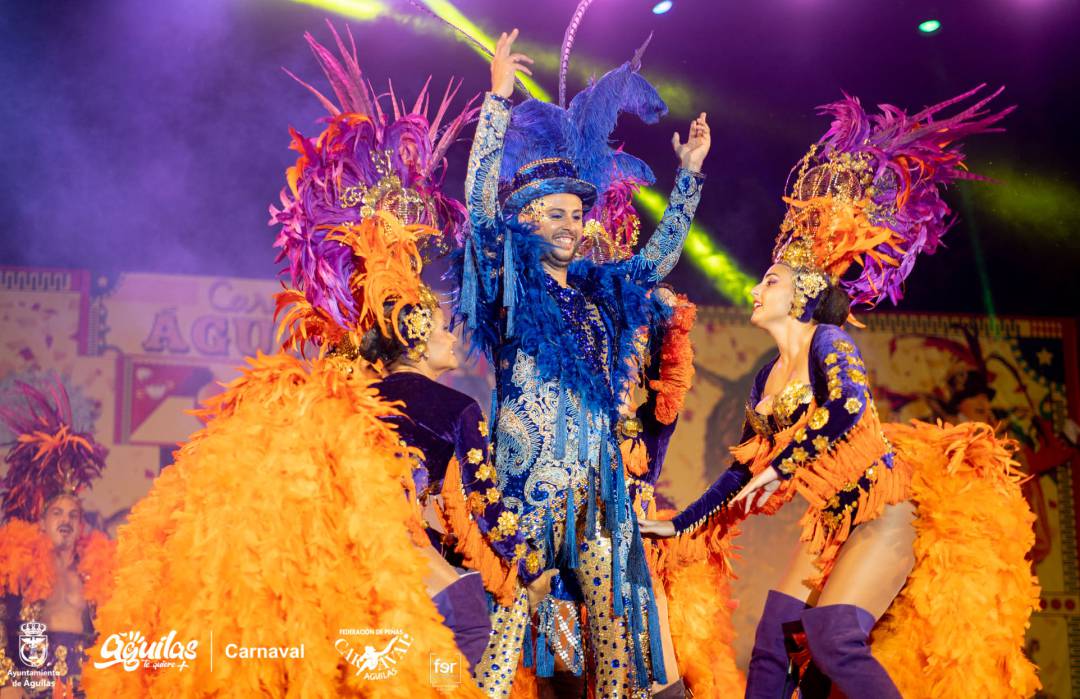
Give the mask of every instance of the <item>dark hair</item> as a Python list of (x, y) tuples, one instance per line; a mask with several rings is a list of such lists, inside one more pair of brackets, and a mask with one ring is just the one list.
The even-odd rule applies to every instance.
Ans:
[(399, 359), (405, 351), (405, 346), (394, 337), (388, 337), (382, 334), (379, 328), (375, 327), (369, 330), (361, 339), (359, 350), (360, 355), (370, 362), (381, 361), (384, 366), (389, 366)]
[(812, 313), (812, 319), (822, 324), (841, 326), (846, 322), (850, 312), (851, 299), (845, 291), (839, 286), (830, 285), (822, 293)]
[[(407, 348), (393, 333), (388, 337), (382, 333), (379, 327), (375, 326), (367, 331), (361, 339), (358, 350), (360, 355), (369, 362), (381, 361), (384, 366), (388, 366), (400, 358)], [(382, 307), (389, 326), (391, 316), (395, 303), (391, 301), (386, 301)]]

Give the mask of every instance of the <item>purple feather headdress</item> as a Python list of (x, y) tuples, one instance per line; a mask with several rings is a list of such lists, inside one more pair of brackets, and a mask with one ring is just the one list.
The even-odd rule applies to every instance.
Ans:
[[(880, 114), (868, 115), (857, 98), (846, 96), (843, 100), (819, 107), (819, 113), (833, 116), (832, 126), (793, 169), (786, 189), (788, 209), (773, 255), (774, 262), (784, 262), (805, 275), (797, 279), (796, 316), (809, 314), (817, 296), (828, 285), (840, 284), (855, 304), (872, 307), (887, 297), (894, 304), (902, 297), (903, 285), (920, 253), (932, 254), (953, 222), (949, 207), (942, 198), (942, 188), (959, 179), (985, 179), (966, 171), (960, 141), (967, 136), (1002, 130), (993, 126), (1015, 108), (992, 112), (986, 107), (1004, 88), (979, 99), (953, 116), (942, 116), (943, 111), (975, 95), (986, 86), (982, 86), (911, 115), (891, 105), (879, 105)], [(860, 268), (856, 275), (847, 274), (853, 265)]]
[(0, 408), (0, 418), (15, 436), (6, 455), (7, 471), (2, 483), (3, 514), (5, 518), (17, 517), (29, 521), (35, 521), (41, 517), (48, 502), (60, 494), (77, 495), (99, 477), (105, 465), (106, 449), (89, 434), (76, 432), (72, 426), (71, 408), (67, 392), (58, 380), (49, 390), (50, 395), (26, 383), (17, 384), (26, 406)]
[[(312, 92), (329, 113), (323, 133), (308, 139), (292, 128), (292, 148), (300, 153), (297, 163), (286, 171), (288, 186), (281, 191), (281, 208), (270, 206), (271, 225), (281, 226), (274, 246), (280, 248), (278, 261), (287, 260), (288, 281), (293, 289), (279, 298), (279, 307), (294, 305), (285, 329), (292, 341), (313, 337), (323, 343), (340, 341), (343, 335), (361, 335), (375, 323), (382, 324), (375, 300), (365, 298), (365, 288), (373, 286), (372, 270), (392, 267), (393, 275), (382, 274), (378, 287), (379, 300), (417, 300), (422, 249), (434, 240), (439, 252), (464, 239), (467, 216), (464, 204), (441, 191), (448, 150), (478, 111), (471, 99), (460, 113), (449, 119), (448, 110), (461, 84), (451, 81), (432, 117), (427, 81), (410, 109), (395, 94), (391, 85), (387, 95), (377, 95), (361, 73), (351, 32), (348, 49), (331, 24), (337, 55), (308, 34), (304, 34), (332, 89), (334, 101), (290, 72), (285, 71)], [(389, 106), (384, 112), (383, 100), (388, 98)], [(395, 285), (405, 287), (395, 294)]]

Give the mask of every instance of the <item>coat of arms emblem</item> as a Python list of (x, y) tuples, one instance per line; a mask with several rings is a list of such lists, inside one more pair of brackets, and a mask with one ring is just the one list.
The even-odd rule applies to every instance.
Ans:
[(19, 657), (30, 668), (41, 668), (46, 662), (48, 655), (48, 639), (45, 633), (47, 628), (44, 623), (33, 621), (20, 624), (19, 649)]

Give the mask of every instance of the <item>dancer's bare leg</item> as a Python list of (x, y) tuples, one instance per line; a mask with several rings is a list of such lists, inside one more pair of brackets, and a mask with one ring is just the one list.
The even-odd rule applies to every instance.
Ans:
[(915, 509), (911, 502), (887, 506), (881, 516), (856, 528), (840, 550), (836, 563), (814, 606), (842, 604), (855, 605), (871, 613), (875, 619), (880, 619), (902, 588), (914, 565), (914, 543), (916, 535), (914, 527)]

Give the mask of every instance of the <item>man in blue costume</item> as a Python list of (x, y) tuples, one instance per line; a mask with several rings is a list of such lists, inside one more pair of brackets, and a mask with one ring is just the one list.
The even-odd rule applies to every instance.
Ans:
[[(641, 160), (610, 147), (608, 138), (620, 113), (628, 112), (651, 124), (667, 111), (655, 89), (638, 72), (640, 56), (604, 76), (575, 97), (567, 108), (530, 99), (510, 110), (516, 71), (528, 72), (529, 57), (511, 52), (517, 30), (500, 38), (491, 64), (492, 90), (485, 96), (470, 157), (466, 188), (471, 227), (463, 252), (457, 313), (473, 345), (484, 352), (497, 371), (492, 413), (498, 483), (505, 505), (517, 513), (524, 536), (540, 545), (539, 568), (558, 571), (571, 596), (584, 603), (588, 620), (586, 657), (564, 658), (566, 664), (593, 668), (597, 697), (648, 697), (652, 686), (667, 684), (659, 638), (656, 608), (640, 537), (631, 509), (618, 448), (619, 406), (633, 375), (634, 336), (656, 307), (647, 295), (675, 266), (701, 194), (702, 164), (711, 143), (704, 113), (694, 120), (685, 144), (676, 132), (672, 142), (680, 164), (669, 205), (658, 228), (641, 251), (624, 261), (601, 264), (577, 257), (580, 245), (604, 227), (635, 239), (638, 222), (629, 201), (636, 186), (653, 183), (653, 173)], [(527, 664), (532, 652), (527, 595), (523, 590), (513, 605), (495, 609), (492, 641), (475, 674), (478, 684), (492, 696), (507, 696), (523, 647)], [(542, 634), (534, 652), (538, 676), (550, 675), (554, 665), (551, 640)]]

